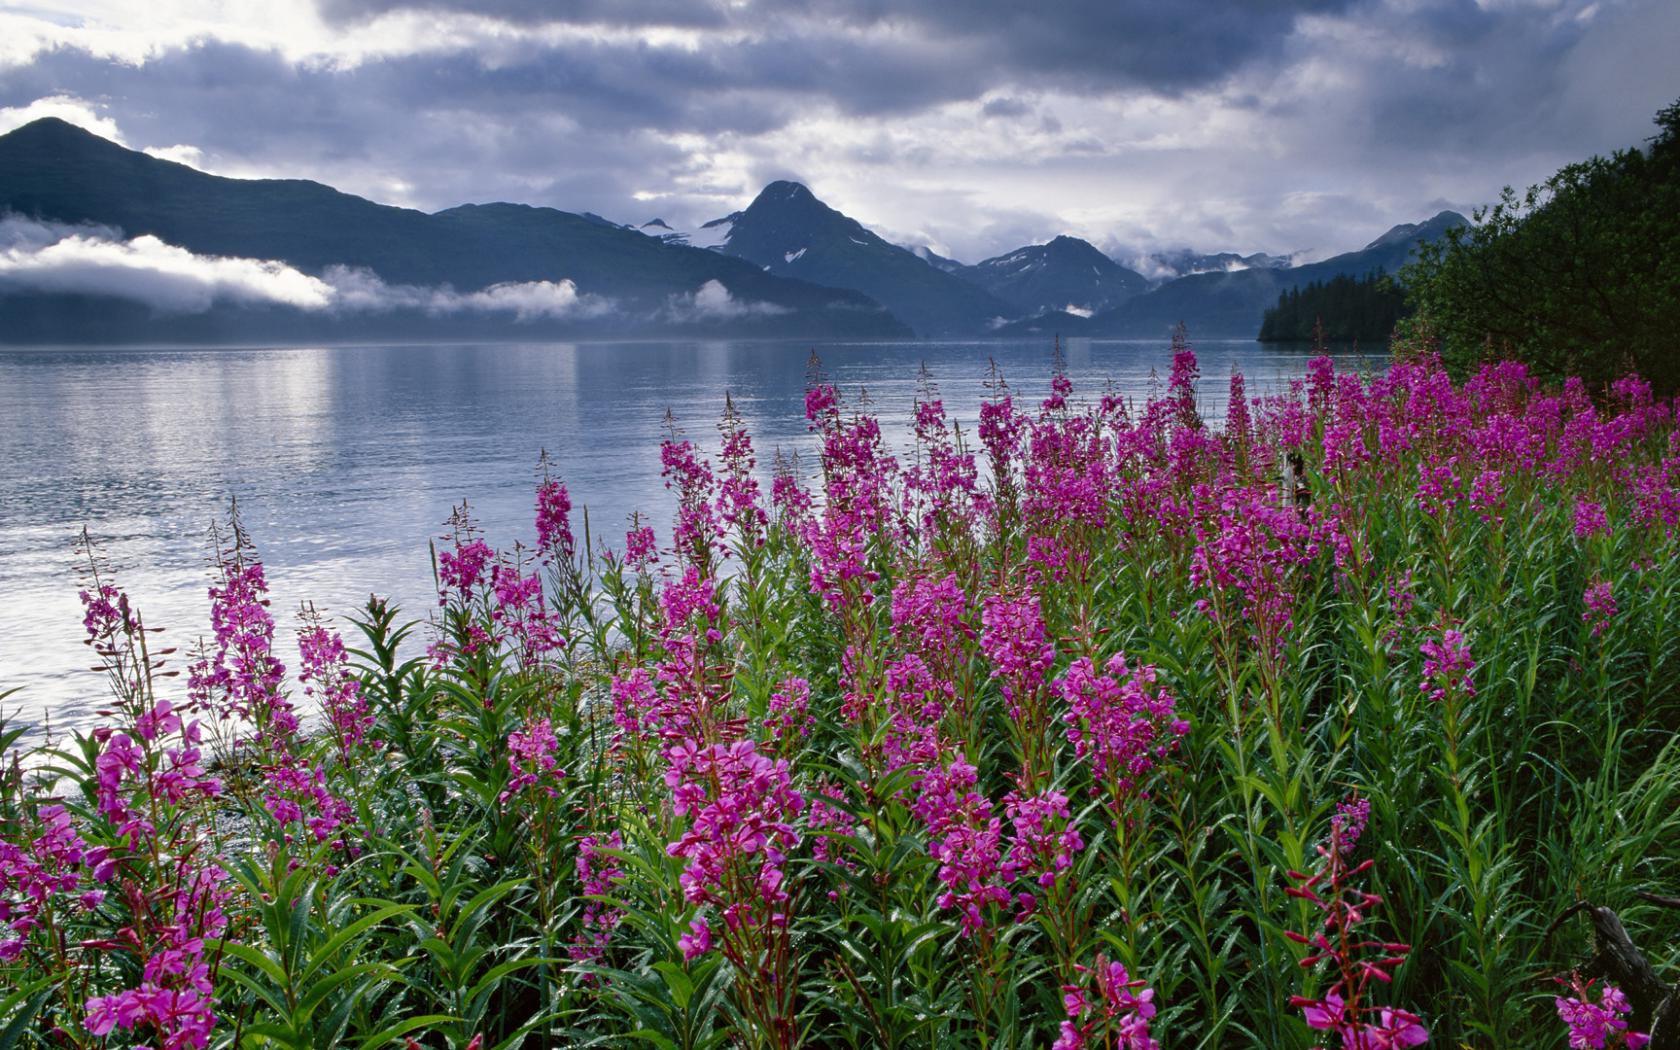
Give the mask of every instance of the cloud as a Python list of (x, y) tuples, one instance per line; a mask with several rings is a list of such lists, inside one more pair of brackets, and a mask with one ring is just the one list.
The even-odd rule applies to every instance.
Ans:
[(1004, 118), (1012, 118), (1024, 116), (1032, 112), (1032, 107), (1020, 98), (1009, 96), (1001, 96), (987, 101), (981, 106), (981, 112), (985, 117)]
[(0, 135), (39, 119), (53, 117), (75, 124), (103, 137), (122, 144), (125, 140), (115, 121), (105, 115), (99, 107), (70, 95), (54, 94), (35, 99), (23, 105), (0, 108)]
[(769, 179), (792, 175), (864, 223), (973, 261), (1063, 233), (1144, 253), (1175, 248), (1333, 254), (1450, 205), (1461, 210), (1548, 175), (1564, 162), (1634, 143), (1650, 133), (1649, 116), (1680, 94), (1680, 69), (1662, 50), (1680, 34), (1680, 5), (1671, 0), (1551, 0), (1471, 4), (1468, 0), (1204, 0), (1075, 0), (1043, 10), (1004, 0), (625, 0), (275, 0), (265, 5), (206, 4), (199, 0), (103, 1), (85, 14), (67, 0), (42, 0), (0, 15), (0, 115), (12, 123), (51, 113), (218, 174), (313, 178), (376, 200), (433, 210), (469, 201), (517, 200), (639, 224), (656, 214), (684, 229), (742, 208)]
[[(978, 96), (989, 81), (1003, 79), (1097, 90), (1118, 85), (1180, 88), (1217, 81), (1237, 67), (1276, 52), (1300, 16), (1345, 11), (1353, 0), (1199, 0), (1195, 3), (1163, 4), (1156, 0), (1063, 0), (1050, 12), (1009, 0), (918, 0), (889, 4), (873, 0), (746, 0), (729, 3), (675, 0), (587, 0), (559, 5), (526, 0), (320, 0), (319, 11), (328, 23), (366, 26), (402, 13), (485, 18), (531, 34), (558, 26), (587, 27), (599, 38), (683, 29), (695, 35), (674, 37), (683, 43), (728, 43), (730, 47), (696, 48), (719, 73), (756, 73), (755, 84), (774, 76), (784, 88), (823, 89), (844, 109), (848, 100), (874, 99), (868, 105), (890, 105), (894, 95), (916, 105)], [(893, 75), (886, 81), (867, 79), (869, 73)]]
[(177, 144), (172, 146), (162, 147), (147, 147), (143, 152), (157, 158), (205, 170), (203, 151), (198, 147), (186, 144)]
[(489, 312), (511, 311), (519, 321), (600, 316), (612, 312), (612, 303), (604, 297), (580, 294), (571, 279), (557, 281), (513, 282), (493, 285), (481, 291), (446, 298), (442, 312), (465, 310)]
[(329, 284), (279, 262), (197, 255), (149, 235), (120, 240), (110, 230), (97, 227), (68, 227), (14, 218), (0, 219), (0, 285), (41, 292), (115, 296), (140, 302), (164, 313), (203, 313), (218, 302), (279, 304), (312, 311), (333, 306), (335, 291)]
[(397, 11), (451, 12), (487, 15), (513, 23), (536, 24), (563, 21), (575, 24), (647, 27), (665, 26), (717, 27), (729, 20), (727, 5), (703, 0), (572, 0), (560, 5), (548, 0), (493, 0), (487, 3), (470, 0), (322, 0), (317, 5), (325, 19), (335, 22), (367, 21)]
[[(283, 306), (309, 312), (365, 313), (416, 310), (432, 315), (464, 313), (507, 313), (519, 321), (598, 317), (615, 309), (610, 299), (580, 292), (572, 280), (501, 283), (477, 291), (460, 292), (450, 288), (387, 284), (368, 270), (331, 266), (318, 278), (278, 261), (199, 255), (147, 235), (124, 240), (118, 231), (101, 226), (71, 226), (12, 216), (0, 217), (0, 295), (18, 291), (46, 293), (109, 296), (139, 302), (162, 314), (200, 314), (219, 304)], [(720, 304), (712, 294), (696, 310), (728, 308), (728, 293)]]
[(705, 282), (694, 292), (669, 297), (665, 310), (666, 318), (677, 323), (687, 323), (728, 320), (749, 317), (772, 316), (789, 313), (786, 307), (766, 302), (737, 300), (720, 281), (713, 279)]
[(474, 292), (460, 292), (450, 288), (387, 284), (370, 270), (331, 265), (323, 272), (323, 280), (334, 289), (334, 309), (349, 312), (383, 312), (414, 310), (433, 315), (455, 314), (464, 312), (511, 313), (517, 321), (595, 318), (615, 312), (616, 306), (611, 298), (579, 292), (573, 280), (498, 283)]

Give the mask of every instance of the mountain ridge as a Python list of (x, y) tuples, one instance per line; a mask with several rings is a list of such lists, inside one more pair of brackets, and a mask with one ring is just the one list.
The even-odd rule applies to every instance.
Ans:
[(936, 267), (909, 250), (887, 241), (856, 220), (822, 202), (804, 184), (780, 179), (767, 185), (747, 208), (737, 214), (722, 250), (725, 255), (748, 260), (775, 274), (803, 279), (826, 286), (852, 289), (872, 297), (924, 337), (981, 333), (997, 319), (1008, 320), (1009, 305), (976, 285)]
[[(865, 295), (765, 273), (750, 263), (687, 245), (666, 244), (594, 216), (523, 204), (467, 204), (432, 213), (380, 204), (307, 180), (229, 179), (133, 151), (55, 118), (44, 118), (0, 137), (0, 212), (68, 225), (113, 227), (129, 238), (149, 236), (200, 257), (279, 261), (319, 280), (339, 268), (369, 272), (388, 285), (478, 294), (499, 285), (571, 282), (579, 294), (618, 305), (614, 314), (547, 318), (539, 327), (604, 331), (691, 330), (822, 334), (839, 331), (855, 336), (902, 337), (909, 330)], [(19, 294), (0, 300), (17, 315)], [(681, 309), (704, 291), (701, 309)], [(434, 322), (449, 329), (449, 317), (432, 316)]]
[(1396, 273), (1410, 258), (1420, 242), (1443, 236), (1448, 228), (1468, 224), (1463, 215), (1446, 209), (1421, 223), (1398, 224), (1363, 248), (1294, 267), (1251, 267), (1239, 270), (1190, 274), (1165, 283), (1110, 310), (1087, 319), (1063, 314), (1032, 319), (1003, 327), (1001, 335), (1036, 335), (1051, 331), (1087, 337), (1136, 338), (1165, 337), (1181, 321), (1190, 326), (1194, 334), (1206, 338), (1254, 338), (1266, 311), (1284, 291), (1340, 276), (1362, 277), (1374, 272)]
[(1144, 276), (1118, 263), (1085, 240), (1062, 234), (1045, 243), (1025, 246), (953, 272), (976, 283), (1030, 317), (1060, 310), (1078, 315), (1100, 313), (1146, 291), (1150, 284)]
[[(551, 207), (504, 202), (465, 204), (429, 213), (368, 200), (308, 179), (229, 179), (131, 150), (56, 118), (43, 118), (0, 137), (0, 214), (120, 230), (125, 238), (148, 236), (197, 256), (283, 263), (310, 279), (348, 284), (342, 302), (382, 297), (398, 304), (350, 321), (320, 315), (286, 330), (378, 331), (381, 324), (463, 331), (560, 329), (615, 336), (669, 331), (882, 338), (1062, 334), (1120, 337), (1162, 336), (1182, 319), (1200, 336), (1251, 338), (1280, 292), (1333, 277), (1399, 269), (1417, 244), (1467, 220), (1448, 210), (1420, 223), (1400, 223), (1359, 249), (1299, 267), (1268, 254), (1169, 252), (1154, 263), (1194, 271), (1155, 282), (1077, 237), (1062, 235), (969, 265), (931, 251), (893, 244), (792, 180), (772, 181), (745, 208), (685, 231), (656, 216), (638, 226)], [(27, 330), (38, 337), (100, 295), (80, 286), (21, 294), (18, 277), (0, 272), (0, 320), (13, 322), (0, 339)], [(113, 312), (139, 328), (185, 330), (216, 324), (140, 318), (128, 309)], [(216, 310), (273, 323), (279, 307), (246, 305), (243, 313), (219, 303)], [(28, 298), (59, 297), (52, 310)], [(425, 314), (394, 323), (403, 310)], [(479, 316), (460, 317), (463, 302)]]

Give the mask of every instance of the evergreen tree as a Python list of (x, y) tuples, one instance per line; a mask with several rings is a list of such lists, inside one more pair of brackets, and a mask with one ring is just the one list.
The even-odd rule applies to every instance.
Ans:
[(1304, 342), (1313, 339), (1317, 328), (1322, 325), (1324, 338), (1334, 342), (1358, 341), (1386, 343), (1398, 322), (1408, 313), (1404, 291), (1380, 271), (1359, 278), (1340, 274), (1327, 282), (1315, 281), (1303, 287), (1293, 287), (1281, 293), (1277, 304), (1266, 311), (1258, 337), (1259, 341)]
[(1596, 387), (1635, 369), (1666, 394), (1680, 389), (1680, 354), (1675, 351), (1676, 330), (1680, 328), (1680, 102), (1657, 114), (1658, 133), (1644, 149), (1627, 149), (1567, 166), (1520, 197), (1508, 187), (1497, 204), (1476, 212), (1473, 225), (1450, 232), (1444, 240), (1420, 246), (1418, 260), (1401, 275), (1428, 334), (1437, 339), (1448, 363), (1462, 371), (1485, 358), (1515, 356), (1553, 377), (1579, 373)]

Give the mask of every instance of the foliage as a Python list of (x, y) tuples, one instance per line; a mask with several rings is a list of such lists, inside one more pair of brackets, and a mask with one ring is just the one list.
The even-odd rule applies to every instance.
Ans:
[(1221, 426), (1200, 415), (1194, 351), (1180, 343), (1160, 398), (1081, 403), (1063, 374), (1035, 409), (995, 381), (971, 446), (924, 378), (909, 450), (893, 456), (877, 422), (817, 380), (806, 400), (821, 471), (808, 481), (780, 466), (765, 495), (746, 426), (730, 406), (714, 458), (673, 430), (660, 451), (678, 513), (664, 544), (637, 518), (619, 550), (579, 547), (565, 486), (545, 474), (536, 496), (535, 546), (491, 547), (463, 506), (435, 551), (439, 604), (418, 626), (378, 599), (343, 629), (306, 608), (297, 673), (284, 668), (257, 549), (236, 518), (220, 534), (209, 638), (191, 655), (164, 648), (88, 542), (87, 631), (114, 694), (106, 722), (58, 747), (25, 752), (0, 778), (0, 1046), (319, 1047), (1161, 1047), (1462, 1046), (1552, 1050), (1599, 1032), (1635, 1047), (1648, 1020), (1600, 981), (1577, 931), (1547, 925), (1581, 896), (1618, 908), (1649, 949), (1679, 943), (1680, 919), (1636, 894), (1674, 889), (1680, 839), (1680, 437), (1672, 407), (1629, 376), (1596, 404), (1579, 381), (1551, 388), (1507, 362), (1455, 385), (1432, 357), (1405, 358), (1380, 377), (1339, 374), (1322, 358), (1285, 394), (1251, 401), (1236, 376)]
[(1680, 101), (1657, 114), (1658, 133), (1644, 149), (1628, 149), (1570, 165), (1520, 195), (1507, 186), (1497, 204), (1476, 211), (1473, 224), (1419, 247), (1417, 260), (1401, 277), (1429, 333), (1440, 340), (1444, 358), (1460, 373), (1496, 356), (1521, 359), (1549, 378), (1579, 375), (1596, 389), (1630, 371), (1640, 371), (1665, 395), (1680, 389), (1680, 356), (1673, 351), (1673, 334), (1680, 325), (1680, 105)]
[(1336, 275), (1326, 282), (1315, 281), (1303, 287), (1291, 288), (1280, 294), (1277, 304), (1266, 310), (1258, 337), (1261, 342), (1363, 341), (1369, 344), (1386, 345), (1398, 322), (1408, 314), (1404, 291), (1382, 273), (1377, 272), (1359, 278), (1349, 275)]

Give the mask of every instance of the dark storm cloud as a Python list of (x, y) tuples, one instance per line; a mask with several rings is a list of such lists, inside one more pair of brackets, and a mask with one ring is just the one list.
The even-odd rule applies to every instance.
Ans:
[(1424, 7), (1415, 12), (1407, 27), (1413, 45), (1430, 49), (1437, 59), (1419, 64), (1379, 59), (1382, 75), (1363, 80), (1353, 94), (1363, 104), (1368, 142), (1408, 148), (1423, 143), (1433, 148), (1481, 149), (1510, 138), (1533, 141), (1538, 133), (1561, 130), (1552, 126), (1556, 100), (1569, 86), (1560, 61), (1588, 32), (1591, 25), (1574, 19), (1559, 20), (1532, 9), (1487, 9), (1455, 3)]
[(1635, 0), (1631, 2), (1480, 5), (1439, 0), (1403, 8), (1367, 2), (1335, 40), (1294, 40), (1283, 59), (1285, 68), (1336, 48), (1347, 48), (1358, 75), (1334, 91), (1305, 94), (1263, 105), (1267, 112), (1291, 118), (1300, 129), (1320, 128), (1322, 149), (1357, 149), (1375, 164), (1469, 164), (1491, 167), (1510, 157), (1532, 163), (1532, 181), (1567, 160), (1634, 144), (1648, 133), (1650, 117), (1680, 86), (1670, 51), (1680, 40), (1680, 5), (1667, 0)]
[[(1142, 84), (1158, 90), (1179, 90), (1216, 82), (1247, 63), (1275, 55), (1301, 15), (1337, 13), (1354, 0), (1204, 0), (1194, 3), (1153, 0), (1065, 0), (1048, 9), (1011, 0), (925, 0), (890, 3), (879, 0), (761, 0), (736, 4), (650, 0), (549, 3), (532, 0), (318, 0), (320, 13), (331, 22), (354, 23), (401, 11), (475, 15), (525, 25), (563, 24), (633, 30), (664, 27), (729, 30), (757, 40), (743, 49), (749, 58), (767, 44), (769, 53), (786, 55), (785, 71), (811, 73), (844, 109), (853, 98), (868, 99), (877, 87), (896, 88), (915, 100), (936, 101), (926, 90), (928, 79), (946, 86), (945, 99), (977, 96), (993, 78), (1014, 79), (1088, 92)], [(918, 64), (870, 62), (893, 34), (913, 41)], [(870, 33), (871, 47), (846, 47), (848, 34)], [(890, 71), (900, 82), (883, 85), (867, 77)], [(859, 103), (864, 110), (885, 108), (879, 100)], [(918, 67), (936, 67), (942, 74), (928, 78)]]
[(1010, 96), (1004, 96), (987, 101), (982, 107), (981, 111), (984, 116), (1000, 118), (1015, 118), (1027, 115), (1033, 111), (1031, 105), (1016, 97)]
[(22, 106), (33, 99), (62, 94), (106, 102), (130, 142), (137, 146), (197, 145), (213, 170), (262, 172), (319, 179), (377, 199), (402, 202), (398, 184), (411, 185), (421, 205), (440, 207), (468, 201), (507, 199), (634, 219), (642, 210), (630, 196), (639, 181), (661, 182), (690, 165), (690, 155), (657, 131), (661, 125), (763, 127), (762, 118), (714, 98), (661, 109), (651, 127), (635, 117), (644, 102), (635, 92), (616, 94), (598, 81), (580, 83), (576, 73), (551, 80), (538, 68), (476, 73), (470, 56), (444, 54), (376, 60), (346, 69), (289, 63), (276, 52), (227, 43), (208, 42), (159, 54), (142, 66), (110, 61), (68, 47), (46, 52), (24, 67), (0, 71), (0, 108)]
[(324, 19), (333, 22), (356, 22), (399, 11), (445, 12), (484, 15), (518, 24), (542, 24), (558, 22), (585, 25), (607, 25), (640, 27), (717, 27), (729, 22), (728, 5), (707, 0), (503, 0), (440, 2), (411, 2), (407, 0), (318, 0), (317, 7)]

